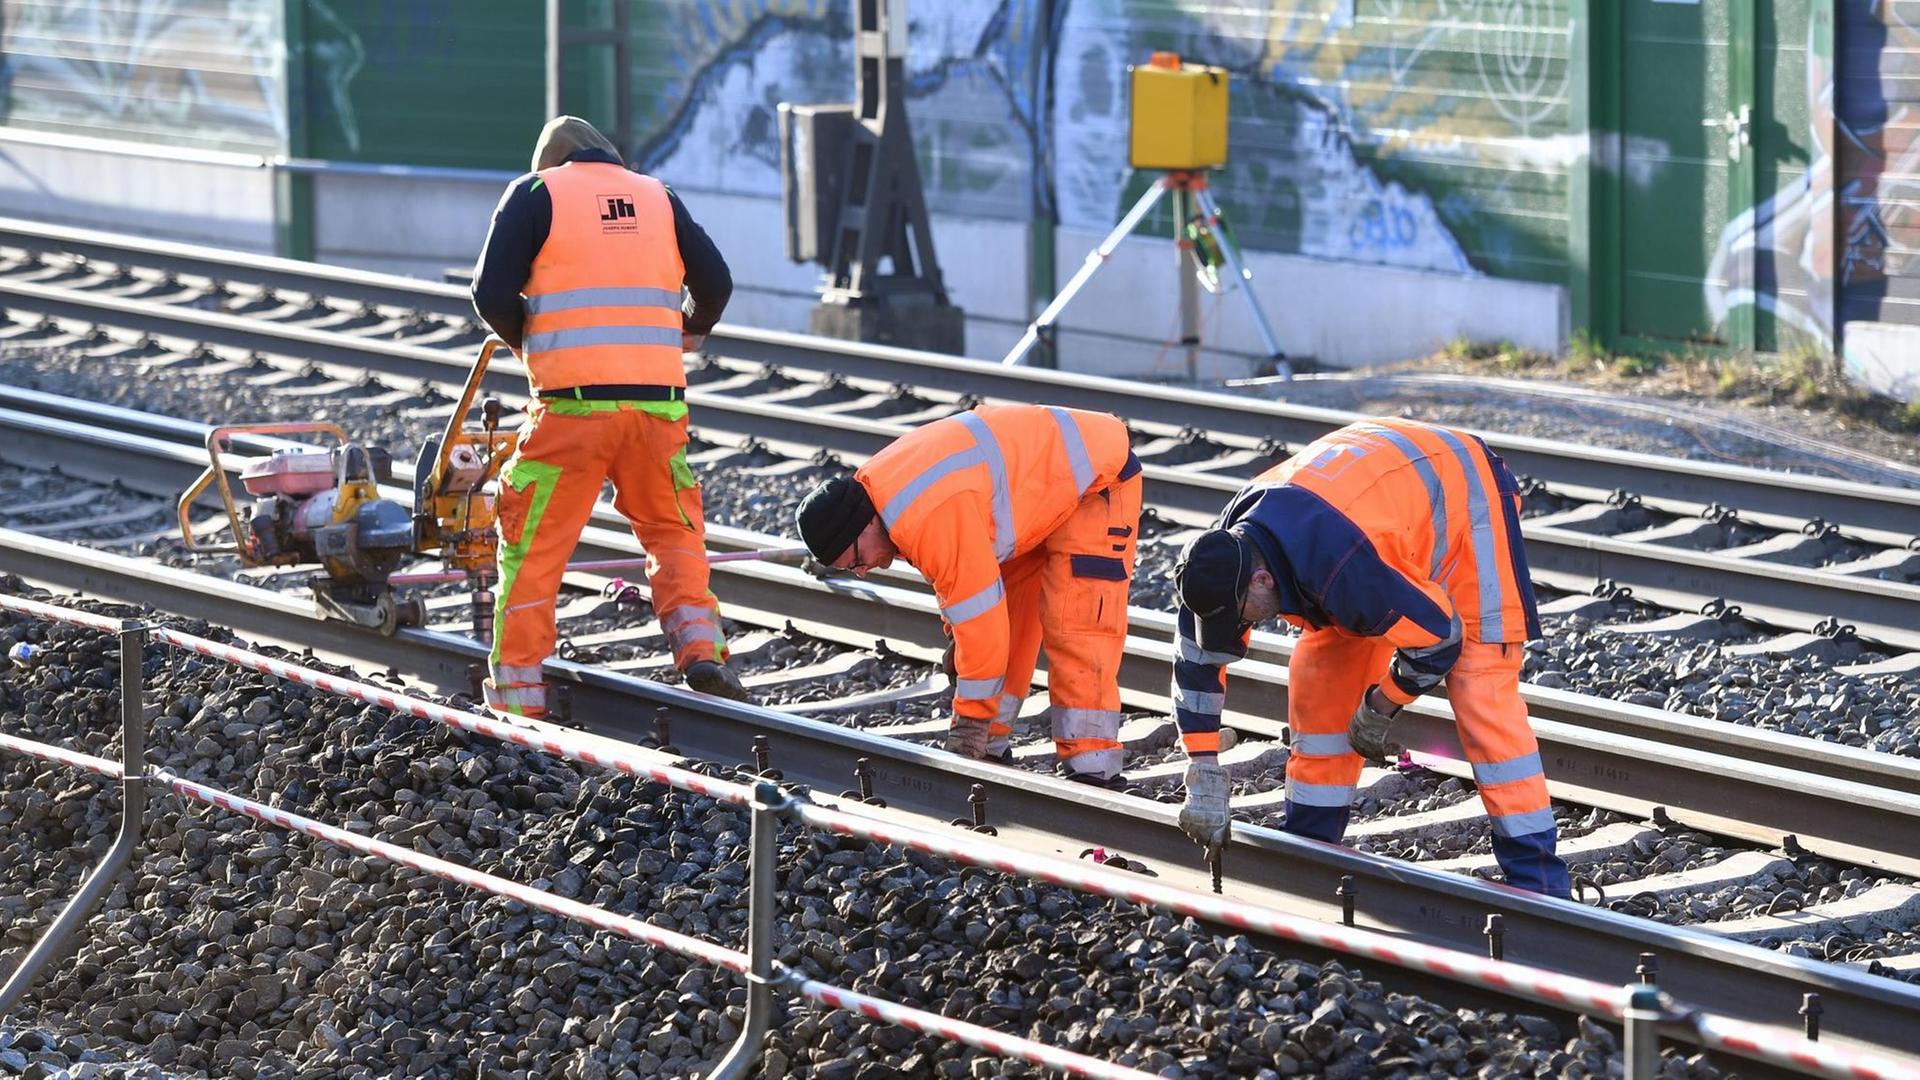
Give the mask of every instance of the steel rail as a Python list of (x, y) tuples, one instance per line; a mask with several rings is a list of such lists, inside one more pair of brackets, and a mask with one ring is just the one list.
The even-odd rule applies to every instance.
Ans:
[[(1007, 368), (957, 357), (721, 324), (709, 338), (711, 350), (725, 357), (1003, 400), (1042, 400), (1215, 433), (1303, 444), (1364, 416), (1264, 399), (1030, 368)], [(1715, 503), (1733, 506), (1751, 521), (1791, 530), (1815, 518), (1837, 523), (1875, 542), (1898, 546), (1920, 539), (1920, 490), (1908, 490), (1506, 435), (1483, 436), (1519, 473), (1591, 496), (1623, 488), (1657, 509), (1689, 515)], [(124, 266), (148, 268), (422, 311), (469, 322), (474, 317), (466, 289), (423, 280), (0, 218), (0, 245), (47, 254), (71, 253)]]
[[(1803, 992), (1818, 991), (1825, 1001), (1824, 1034), (1864, 1047), (1920, 1053), (1920, 988), (1711, 936), (1378, 858), (1256, 826), (1239, 826), (1225, 865), (1234, 894), (1323, 920), (1338, 917), (1337, 888), (1345, 875), (1358, 881), (1357, 924), (1463, 949), (1479, 949), (1487, 914), (1503, 916), (1508, 958), (1571, 974), (1626, 979), (1643, 951), (1658, 952), (1663, 989), (1736, 1017), (1789, 1024)], [(596, 734), (633, 741), (649, 737), (660, 713), (697, 708), (700, 722), (673, 725), (679, 751), (709, 761), (751, 761), (754, 735), (766, 736), (785, 779), (829, 791), (847, 784), (859, 757), (870, 761), (877, 791), (896, 808), (946, 819), (958, 815), (975, 784), (983, 785), (1003, 837), (1044, 850), (1069, 850), (1090, 840), (1147, 860), (1169, 881), (1198, 888), (1197, 851), (1177, 828), (1176, 807), (1107, 793), (1047, 776), (953, 758), (938, 751), (777, 711), (699, 697), (679, 689), (564, 662), (553, 662), (549, 674), (570, 685), (574, 724)], [(0, 529), (0, 555), (6, 570), (51, 587), (179, 612), (261, 639), (364, 667), (397, 669), (443, 687), (466, 688), (468, 667), (485, 655), (476, 641), (414, 629), (387, 639), (341, 622), (318, 619), (304, 603), (254, 588)]]
[[(1522, 522), (1531, 566), (1540, 580), (1577, 591), (1607, 579), (1630, 588), (1640, 599), (1694, 612), (1716, 603), (1736, 605), (1751, 618), (1788, 628), (1811, 632), (1832, 619), (1853, 627), (1860, 636), (1908, 650), (1920, 649), (1920, 585), (1882, 581), (1655, 544), (1637, 543)], [(471, 360), (447, 351), (264, 322), (237, 316), (9, 281), (0, 276), (0, 294), (56, 316), (252, 351), (294, 356), (360, 371), (376, 368), (387, 375), (429, 383), (456, 383), (464, 379)], [(703, 427), (809, 444), (857, 456), (870, 454), (907, 429), (879, 421), (816, 414), (800, 409), (690, 389), (687, 398)], [(1152, 504), (1182, 512), (1190, 522), (1210, 518), (1240, 486), (1240, 481), (1195, 470), (1147, 466)], [(498, 360), (489, 368), (482, 388), (511, 400), (525, 400), (525, 368), (511, 360)], [(1912, 521), (1920, 521), (1920, 491), (1910, 492), (1916, 507)], [(1898, 489), (1867, 489), (1899, 494)]]
[[(1523, 690), (1542, 746), (1543, 763), (1556, 795), (1617, 811), (1645, 815), (1658, 806), (1683, 823), (1771, 845), (1792, 834), (1808, 850), (1888, 869), (1920, 874), (1920, 822), (1913, 819), (1920, 794), (1920, 761), (1537, 687)], [(18, 432), (8, 457), (171, 497), (204, 468), (204, 425), (156, 417), (144, 436), (109, 429), (141, 425), (145, 413), (40, 396), (46, 404), (34, 414), (0, 408), (0, 432)], [(930, 654), (945, 646), (937, 605), (926, 591), (875, 580), (819, 579), (788, 566), (716, 565), (716, 588), (733, 617), (774, 627), (790, 621), (809, 633), (854, 646), (879, 637)], [(1262, 634), (1253, 658), (1234, 667), (1234, 681), (1260, 688), (1230, 696), (1227, 723), (1242, 730), (1278, 737), (1284, 733), (1291, 638)], [(1130, 634), (1119, 677), (1132, 699), (1166, 709), (1173, 626), (1171, 614), (1132, 608)], [(1428, 764), (1466, 777), (1449, 704), (1438, 698), (1415, 703), (1402, 720), (1408, 744), (1431, 753)], [(590, 558), (630, 556), (639, 549), (610, 508), (600, 507), (601, 525), (585, 530), (578, 550)], [(0, 400), (23, 405), (33, 391), (0, 391)], [(736, 544), (773, 540), (734, 532)], [(405, 484), (387, 494), (405, 500)]]
[[(1920, 775), (1909, 768), (1888, 766), (1903, 759), (1826, 742), (1817, 743), (1756, 728), (1682, 716), (1670, 712), (1523, 683), (1522, 693), (1533, 716), (1624, 734), (1653, 735), (1672, 745), (1723, 752), (1736, 745), (1747, 760), (1786, 767), (1809, 767), (1809, 753), (1828, 759), (1813, 766), (1823, 775), (1920, 794)], [(0, 406), (41, 418), (66, 420), (97, 432), (114, 431), (195, 447), (203, 445), (208, 425), (44, 392), (0, 386)], [(1174, 621), (1167, 613), (1135, 608), (1130, 611), (1130, 633), (1140, 637), (1171, 642), (1174, 636)], [(709, 545), (726, 550), (745, 550), (772, 546), (779, 539), (721, 526), (708, 525)], [(1282, 665), (1290, 659), (1295, 638), (1256, 631), (1248, 657)], [(815, 425), (824, 437), (846, 432), (879, 440), (881, 425), (865, 420), (858, 423)], [(911, 571), (889, 571), (874, 575), (875, 579), (909, 589), (926, 589), (925, 580)], [(596, 506), (594, 522), (617, 532), (625, 523), (609, 506)], [(1148, 475), (1158, 478), (1171, 471), (1148, 466)], [(1174, 486), (1156, 482), (1156, 494)], [(761, 407), (765, 412), (792, 411)]]

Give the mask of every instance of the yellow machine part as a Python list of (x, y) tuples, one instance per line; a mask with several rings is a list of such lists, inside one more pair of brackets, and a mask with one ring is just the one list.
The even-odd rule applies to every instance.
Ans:
[(1194, 170), (1218, 167), (1227, 163), (1229, 74), (1224, 68), (1182, 64), (1176, 54), (1156, 53), (1148, 65), (1130, 68), (1132, 94), (1130, 144), (1130, 163), (1135, 169)]
[[(494, 498), (486, 492), (518, 447), (518, 432), (496, 430), (491, 419), (479, 427), (468, 427), (466, 419), (476, 400), (493, 354), (505, 345), (496, 337), (485, 339), (457, 403), (436, 445), (434, 461), (416, 498), (416, 547), (423, 552), (438, 551), (446, 568), (471, 572), (492, 571), (498, 539)], [(497, 419), (498, 404), (493, 402), (482, 409)], [(456, 466), (456, 455), (467, 464)]]
[(495, 562), (497, 540), (495, 507), (492, 497), (477, 492), (432, 496), (429, 506), (420, 509), (431, 516), (437, 524), (437, 535), (421, 546), (425, 549), (438, 548), (443, 564), (449, 569), (471, 571), (492, 569)]
[[(332, 524), (338, 525), (351, 521), (363, 505), (381, 498), (376, 484), (371, 481), (352, 480), (342, 484), (338, 490), (335, 503), (330, 517)], [(323, 559), (323, 565), (330, 576), (338, 579), (352, 577), (353, 566), (335, 559)]]

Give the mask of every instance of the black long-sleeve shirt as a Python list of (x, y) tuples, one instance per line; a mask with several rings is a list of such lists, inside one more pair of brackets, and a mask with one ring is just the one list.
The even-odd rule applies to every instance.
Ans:
[[(552, 220), (551, 194), (546, 185), (537, 183), (537, 174), (529, 173), (516, 180), (503, 196), (494, 213), (490, 230), (477, 263), (470, 294), (477, 315), (518, 354), (521, 349), (525, 319), (523, 293), (534, 259), (548, 238)], [(733, 292), (729, 265), (706, 233), (693, 219), (678, 196), (667, 189), (688, 297), (683, 309), (683, 329), (690, 334), (706, 335), (719, 320)], [(622, 164), (615, 155), (587, 147), (568, 156), (567, 161)]]

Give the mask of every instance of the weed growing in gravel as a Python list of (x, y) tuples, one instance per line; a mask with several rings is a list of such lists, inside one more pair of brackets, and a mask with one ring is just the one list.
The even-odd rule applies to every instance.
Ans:
[(1564, 355), (1556, 357), (1516, 346), (1509, 342), (1485, 343), (1457, 337), (1444, 346), (1438, 358), (1465, 369), (1503, 375), (1519, 374), (1594, 384), (1630, 384), (1633, 389), (1650, 393), (1827, 411), (1892, 432), (1920, 432), (1920, 402), (1903, 403), (1862, 390), (1848, 380), (1836, 356), (1804, 339), (1777, 353), (1740, 353), (1692, 348), (1666, 353), (1615, 353), (1584, 329), (1573, 332)]

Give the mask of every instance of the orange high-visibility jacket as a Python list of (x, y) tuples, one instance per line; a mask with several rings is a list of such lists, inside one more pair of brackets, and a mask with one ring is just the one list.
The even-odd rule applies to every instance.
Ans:
[(1130, 458), (1129, 436), (1123, 423), (1112, 415), (1039, 405), (991, 405), (929, 424), (885, 447), (856, 472), (901, 555), (929, 580), (956, 641), (956, 716), (992, 720), (1008, 663), (1010, 633), (1000, 566), (1037, 547), (1072, 514), (1086, 494), (1117, 483)]
[[(1526, 641), (1540, 632), (1520, 534), (1518, 486), (1504, 463), (1475, 435), (1408, 420), (1383, 419), (1354, 424), (1327, 435), (1256, 479), (1255, 486), (1288, 485), (1309, 491), (1338, 516), (1284, 547), (1306, 595), (1301, 602), (1317, 618), (1295, 619), (1308, 625), (1354, 621), (1342, 608), (1391, 610), (1399, 618), (1375, 631), (1417, 656), (1424, 647), (1445, 649), (1447, 667), (1460, 639), (1494, 643)], [(1338, 553), (1339, 520), (1350, 523), (1353, 536), (1364, 537), (1377, 561), (1339, 559), (1341, 571), (1359, 564), (1379, 565), (1384, 576), (1370, 583), (1321, 581), (1336, 571), (1317, 555)], [(1409, 585), (1426, 594), (1453, 623), (1452, 628), (1415, 617), (1418, 604), (1391, 600), (1391, 589)], [(1420, 686), (1383, 687), (1390, 698), (1409, 698)], [(1303, 526), (1316, 515), (1298, 511), (1287, 516)], [(1409, 683), (1425, 682), (1408, 673)]]
[(623, 385), (683, 386), (681, 289), (684, 275), (671, 207), (664, 184), (609, 162), (569, 162), (537, 174), (551, 194), (552, 218), (549, 234), (534, 260), (523, 292), (527, 314), (523, 357), (534, 394), (580, 386)]

